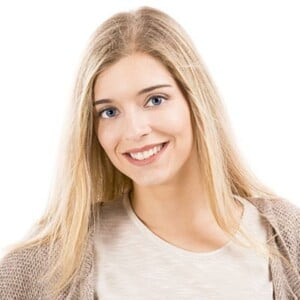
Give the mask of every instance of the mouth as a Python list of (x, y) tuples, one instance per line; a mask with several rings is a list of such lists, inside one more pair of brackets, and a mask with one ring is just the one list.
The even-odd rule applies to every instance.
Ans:
[[(168, 145), (169, 141), (159, 144), (154, 145), (157, 147), (161, 145), (162, 145), (162, 149), (167, 143)], [(124, 152), (123, 155), (131, 155), (129, 153), (131, 152)], [(141, 152), (145, 152), (146, 150), (145, 151), (141, 151)]]
[(158, 159), (160, 157), (167, 147), (170, 141), (168, 141), (161, 144), (162, 146), (160, 150), (160, 151), (153, 155), (147, 158), (139, 160), (132, 157), (131, 156), (129, 153), (125, 153), (123, 154), (127, 159), (130, 162), (136, 165), (143, 165), (151, 163)]

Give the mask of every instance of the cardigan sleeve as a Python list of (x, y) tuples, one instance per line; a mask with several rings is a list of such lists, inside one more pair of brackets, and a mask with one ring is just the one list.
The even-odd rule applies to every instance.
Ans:
[(38, 252), (36, 248), (32, 248), (30, 249), (14, 250), (8, 253), (1, 259), (0, 264), (0, 300), (16, 299), (25, 300), (42, 299), (42, 286), (38, 282), (38, 275), (40, 274), (41, 268), (44, 263), (38, 258)]
[(284, 198), (278, 198), (272, 207), (274, 215), (276, 218), (278, 228), (281, 236), (287, 249), (289, 258), (290, 258), (292, 263), (296, 268), (296, 272), (298, 276), (299, 284), (300, 282), (300, 207), (288, 200)]

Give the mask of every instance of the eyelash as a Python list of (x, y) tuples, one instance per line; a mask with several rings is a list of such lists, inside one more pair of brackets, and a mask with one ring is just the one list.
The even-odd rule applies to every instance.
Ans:
[[(111, 117), (105, 118), (101, 117), (102, 113), (108, 110), (113, 109), (115, 108), (113, 107), (108, 107), (106, 108), (102, 109), (104, 110), (99, 111), (97, 115), (102, 119), (111, 119), (115, 117)], [(160, 98), (165, 100), (166, 102), (168, 98), (164, 96), (160, 95), (154, 95), (150, 97), (146, 102), (147, 104), (151, 99), (156, 98)], [(156, 106), (161, 106), (159, 105), (153, 105)]]

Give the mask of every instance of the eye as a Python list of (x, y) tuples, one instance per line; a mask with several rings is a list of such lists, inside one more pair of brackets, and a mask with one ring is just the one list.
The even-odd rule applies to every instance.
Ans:
[[(100, 118), (109, 119), (110, 117), (104, 117), (101, 115), (107, 111), (111, 112), (114, 111), (115, 108), (113, 107), (109, 107), (105, 109), (104, 109), (100, 111), (99, 110), (98, 116), (100, 116)], [(111, 116), (111, 114), (109, 115)]]
[[(105, 119), (109, 119), (115, 117), (115, 116), (111, 114), (111, 112), (115, 111), (115, 108), (113, 107), (109, 107), (104, 109), (100, 111), (99, 110), (98, 116), (100, 116), (100, 118)], [(163, 99), (165, 102), (167, 99), (167, 98), (163, 96), (159, 95), (156, 95), (152, 96), (148, 99), (147, 104), (150, 100), (155, 99)], [(162, 101), (156, 101), (154, 102), (159, 104), (157, 105), (152, 105), (155, 106), (159, 106), (161, 102)], [(108, 116), (104, 117), (105, 113), (104, 115), (105, 112), (110, 112), (110, 113)]]
[[(164, 99), (162, 100), (166, 101), (166, 98), (162, 96), (158, 95), (153, 95), (155, 96), (150, 97), (147, 102), (147, 104), (150, 100), (155, 99)], [(156, 103), (160, 103), (157, 105), (153, 105), (155, 106), (159, 106), (160, 105), (161, 101), (156, 101)]]

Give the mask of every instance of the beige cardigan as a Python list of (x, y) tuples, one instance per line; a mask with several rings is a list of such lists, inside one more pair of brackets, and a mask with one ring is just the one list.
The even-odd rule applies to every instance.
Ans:
[[(276, 237), (272, 241), (272, 245), (276, 246), (280, 253), (290, 260), (295, 270), (286, 265), (281, 259), (277, 258), (270, 261), (270, 270), (272, 275), (272, 279), (274, 292), (274, 299), (279, 300), (300, 299), (300, 208), (285, 199), (281, 198), (269, 200), (260, 198), (247, 198), (259, 211), (267, 221), (267, 226), (268, 238), (277, 233)], [(43, 248), (11, 252), (6, 254), (0, 262), (0, 300), (16, 299), (29, 300), (41, 299), (45, 300), (49, 299), (54, 300), (49, 295), (45, 293), (45, 287), (50, 283), (38, 284), (36, 279), (38, 275), (46, 267), (45, 257), (47, 249)], [(78, 274), (73, 280), (71, 285), (64, 290), (57, 299), (68, 299), (72, 300), (81, 299), (87, 300), (98, 299), (95, 290), (95, 253), (93, 239), (95, 226), (91, 226), (89, 231), (87, 249), (84, 258), (84, 262)]]

